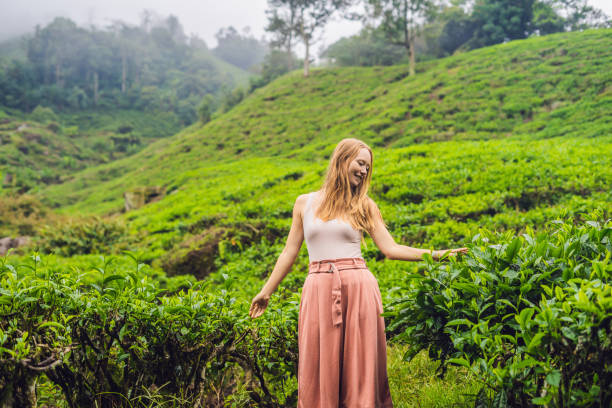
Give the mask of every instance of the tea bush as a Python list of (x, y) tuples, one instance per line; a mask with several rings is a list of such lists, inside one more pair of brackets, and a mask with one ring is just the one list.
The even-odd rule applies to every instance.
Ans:
[[(148, 277), (149, 267), (137, 261), (130, 269), (115, 270), (107, 263), (91, 277), (77, 270), (60, 269), (41, 264), (45, 260), (34, 254), (29, 262), (14, 265), (6, 258), (0, 258), (0, 364), (0, 402), (5, 406), (24, 407), (35, 406), (34, 383), (44, 373), (49, 381), (59, 386), (69, 407), (95, 406), (106, 407), (125, 406), (154, 389), (166, 395), (182, 395), (188, 406), (223, 406), (224, 400), (243, 383), (252, 402), (267, 407), (295, 405), (297, 394), (294, 378), (297, 372), (297, 297), (290, 296), (283, 309), (272, 307), (264, 317), (253, 321), (248, 316), (248, 304), (231, 296), (232, 278), (227, 276), (221, 287), (212, 290), (209, 283), (200, 282), (185, 290), (171, 294), (160, 288), (156, 280)], [(286, 294), (278, 292), (273, 301)]]
[(567, 220), (554, 222), (547, 232), (536, 233), (531, 230), (520, 236), (496, 234), (483, 230), (473, 238), (469, 253), (464, 259), (446, 264), (434, 263), (429, 257), (424, 275), (412, 274), (409, 293), (395, 302), (385, 315), (393, 320), (389, 331), (404, 328), (397, 337), (411, 345), (404, 358), (409, 359), (423, 349), (427, 349), (431, 357), (442, 361), (442, 372), (450, 363), (468, 367), (482, 379), (485, 385), (479, 395), (477, 406), (524, 406), (544, 405), (552, 407), (589, 406), (608, 407), (612, 402), (612, 284), (611, 276), (612, 221), (591, 221), (578, 225)]
[(94, 217), (90, 219), (81, 221), (75, 220), (60, 224), (46, 225), (41, 228), (37, 240), (35, 244), (40, 252), (47, 254), (52, 253), (68, 257), (80, 254), (86, 254), (115, 253), (121, 249), (126, 249), (124, 244), (130, 240), (125, 225), (118, 220), (103, 219), (99, 217)]

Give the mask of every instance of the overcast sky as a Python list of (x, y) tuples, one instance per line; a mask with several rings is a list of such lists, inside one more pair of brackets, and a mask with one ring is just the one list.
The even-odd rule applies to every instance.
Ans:
[[(194, 33), (205, 40), (210, 48), (214, 48), (216, 41), (214, 35), (220, 28), (232, 25), (241, 31), (247, 25), (258, 39), (265, 34), (267, 0), (103, 0), (0, 0), (0, 40), (32, 31), (37, 23), (43, 26), (53, 20), (55, 16), (64, 16), (72, 19), (80, 25), (94, 24), (100, 28), (116, 19), (135, 24), (139, 24), (141, 11), (149, 8), (164, 17), (171, 14), (176, 15), (182, 24), (187, 35)], [(315, 46), (315, 51), (325, 45), (329, 45), (340, 38), (357, 33), (361, 23), (339, 20), (329, 23), (322, 38)], [(590, 4), (603, 10), (608, 16), (612, 16), (612, 0), (588, 0)]]

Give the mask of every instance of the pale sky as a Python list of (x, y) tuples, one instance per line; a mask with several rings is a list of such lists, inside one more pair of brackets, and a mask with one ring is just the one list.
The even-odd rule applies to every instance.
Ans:
[[(81, 26), (92, 23), (101, 28), (116, 19), (135, 24), (139, 24), (141, 11), (149, 9), (164, 17), (172, 14), (177, 16), (188, 36), (193, 33), (204, 39), (210, 48), (217, 46), (214, 34), (221, 28), (231, 25), (241, 31), (245, 26), (249, 26), (254, 36), (260, 38), (265, 35), (267, 0), (103, 0), (0, 0), (0, 40), (32, 31), (37, 23), (43, 26), (58, 16), (69, 17)], [(361, 26), (358, 22), (336, 20), (328, 24), (321, 39), (312, 47), (315, 55), (323, 45), (329, 45), (344, 36), (349, 36), (358, 32)], [(588, 0), (590, 4), (603, 10), (608, 16), (612, 16), (612, 0)]]
[[(0, 0), (0, 40), (34, 30), (36, 24), (43, 26), (58, 16), (68, 17), (81, 26), (92, 23), (99, 27), (103, 27), (112, 21), (117, 19), (137, 25), (140, 21), (140, 14), (145, 9), (152, 10), (164, 18), (171, 14), (177, 16), (188, 36), (194, 33), (206, 41), (209, 48), (214, 48), (216, 44), (215, 33), (221, 28), (232, 25), (241, 32), (244, 27), (250, 27), (251, 33), (257, 38), (267, 35), (264, 28), (267, 23), (265, 11), (267, 7), (267, 0), (145, 0), (17, 0)], [(343, 36), (349, 36), (358, 32), (361, 26), (359, 22), (343, 21), (338, 20), (329, 22), (321, 39), (314, 46), (314, 52), (322, 45), (329, 45)]]

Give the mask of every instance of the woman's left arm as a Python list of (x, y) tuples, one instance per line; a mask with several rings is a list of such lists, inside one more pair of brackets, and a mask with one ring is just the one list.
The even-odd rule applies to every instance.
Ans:
[(431, 255), (435, 260), (439, 260), (446, 255), (454, 255), (458, 253), (467, 253), (468, 248), (461, 248), (438, 250), (432, 250), (415, 248), (399, 244), (397, 244), (387, 229), (376, 205), (372, 199), (369, 203), (373, 206), (374, 220), (373, 227), (369, 234), (377, 246), (386, 257), (393, 260), (418, 261), (423, 260), (423, 254), (427, 253)]

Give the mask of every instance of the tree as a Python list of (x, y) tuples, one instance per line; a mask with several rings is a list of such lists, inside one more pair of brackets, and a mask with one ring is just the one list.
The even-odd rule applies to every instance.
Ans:
[(472, 48), (476, 48), (500, 43), (517, 39), (525, 39), (531, 32), (531, 24), (533, 16), (533, 6), (534, 0), (477, 0), (473, 11), (472, 16), (476, 21), (478, 26), (471, 41)]
[(302, 62), (293, 54), (287, 56), (286, 51), (277, 49), (271, 49), (269, 53), (265, 57), (262, 66), (260, 76), (252, 77), (249, 80), (249, 86), (248, 93), (252, 92), (256, 89), (265, 86), (273, 80), (289, 71), (289, 66), (299, 65)]
[(543, 1), (536, 1), (533, 6), (533, 12), (532, 27), (533, 31), (540, 35), (545, 35), (564, 31), (566, 22), (565, 19), (558, 14), (549, 2)]
[(436, 0), (365, 0), (366, 10), (366, 14), (363, 18), (369, 18), (380, 19), (380, 23), (387, 39), (393, 44), (400, 45), (406, 49), (409, 59), (409, 75), (415, 75), (415, 41), (423, 22), (434, 12), (436, 5)]
[(334, 12), (342, 10), (352, 4), (353, 0), (269, 0), (269, 6), (276, 8), (268, 12), (269, 20), (268, 30), (277, 33), (277, 38), (285, 39), (289, 44), (294, 35), (298, 35), (301, 39), (305, 47), (304, 68), (304, 77), (308, 77), (309, 73), (310, 57), (310, 47), (314, 40), (314, 35), (316, 31), (322, 29)]
[(445, 21), (441, 32), (438, 38), (438, 42), (441, 49), (448, 54), (451, 54), (472, 38), (478, 26), (476, 21), (470, 14), (465, 12), (463, 8), (458, 6), (454, 6), (444, 10), (440, 17)]
[(406, 56), (405, 49), (401, 46), (394, 44), (390, 44), (386, 39), (384, 33), (381, 28), (375, 28), (367, 26), (361, 30), (359, 34), (346, 38), (342, 38), (329, 46), (321, 56), (329, 58), (336, 64), (340, 66), (360, 66), (391, 65), (400, 63)]
[(273, 48), (285, 48), (285, 53), (287, 57), (287, 71), (293, 70), (292, 48), (295, 42), (296, 22), (298, 10), (298, 0), (268, 0), (268, 5), (272, 8), (265, 11), (268, 16), (268, 24), (265, 29), (275, 35), (270, 44)]
[(242, 34), (237, 31), (234, 27), (230, 26), (229, 27), (220, 29), (215, 35), (218, 45), (213, 51), (215, 55), (229, 63), (245, 70), (251, 69), (262, 62), (269, 48), (266, 43), (258, 40), (250, 34), (248, 27), (243, 30)]

